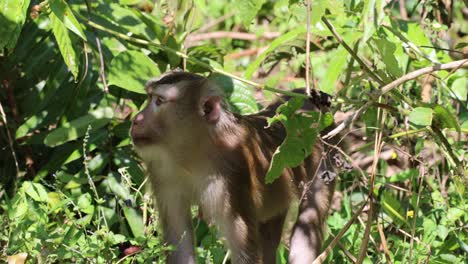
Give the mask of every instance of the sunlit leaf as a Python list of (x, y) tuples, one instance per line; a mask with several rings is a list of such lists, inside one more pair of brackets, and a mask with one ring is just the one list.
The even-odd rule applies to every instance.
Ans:
[(22, 187), (24, 190), (26, 194), (27, 194), (36, 201), (41, 202), (47, 202), (49, 198), (46, 190), (42, 184), (36, 183), (28, 181), (27, 181), (23, 183)]
[(296, 167), (301, 164), (306, 157), (310, 155), (320, 130), (330, 125), (333, 120), (330, 114), (325, 114), (325, 118), (321, 118), (320, 112), (309, 112), (297, 114), (295, 112), (302, 107), (304, 99), (295, 97), (282, 105), (277, 109), (276, 114), (273, 118), (269, 118), (268, 122), (270, 126), (277, 122), (281, 122), (286, 129), (287, 135), (282, 144), (278, 147), (273, 155), (265, 180), (266, 183), (271, 183), (280, 176), (285, 168), (291, 168)]
[(78, 198), (77, 205), (80, 211), (87, 214), (93, 214), (94, 212), (94, 207), (90, 193), (84, 193)]
[(43, 144), (53, 147), (60, 145), (69, 141), (77, 139), (85, 134), (90, 125), (92, 130), (94, 130), (106, 125), (113, 117), (113, 111), (110, 107), (100, 108), (91, 112), (68, 123), (66, 123), (50, 132), (46, 137)]
[(415, 107), (409, 116), (409, 121), (414, 124), (420, 126), (429, 126), (432, 124), (433, 110), (429, 108), (423, 107)]
[(241, 18), (243, 25), (248, 28), (250, 24), (263, 4), (267, 1), (265, 0), (235, 0), (235, 4), (234, 4), (238, 9), (238, 13)]
[(121, 53), (111, 61), (109, 75), (108, 74), (109, 81), (109, 85), (115, 85), (121, 88), (134, 92), (142, 94), (147, 94), (144, 88), (147, 81), (161, 74), (155, 62), (143, 53), (138, 51), (130, 50), (132, 51), (126, 51)]
[(81, 38), (86, 41), (86, 36), (83, 31), (80, 24), (75, 17), (67, 3), (63, 0), (52, 0), (50, 1), (49, 2), (51, 11), (54, 13), (55, 17), (59, 19), (65, 26), (67, 28), (73, 32)]
[(348, 54), (346, 50), (341, 46), (334, 52), (333, 58), (327, 68), (326, 74), (322, 82), (320, 82), (320, 90), (328, 94), (334, 94), (336, 87), (337, 82), (339, 81), (339, 76), (344, 72), (342, 70), (346, 63)]
[(24, 23), (26, 19), (28, 7), (30, 3), (30, 0), (0, 0), (0, 49), (1, 51), (4, 47), (10, 50), (14, 48), (16, 44)]
[(128, 205), (122, 205), (123, 210), (125, 217), (132, 232), (134, 237), (141, 237), (145, 235), (144, 231), (145, 229), (143, 222), (142, 216), (139, 214), (135, 208), (127, 206)]
[(258, 112), (258, 108), (257, 103), (253, 95), (252, 89), (250, 88), (244, 83), (226, 76), (218, 74), (214, 74), (210, 76), (210, 79), (217, 83), (223, 90), (229, 102), (232, 106), (234, 111), (243, 114), (250, 114)]
[(457, 100), (465, 101), (467, 100), (468, 88), (468, 78), (465, 76), (455, 79), (453, 82), (450, 90), (453, 97), (459, 99)]
[(375, 42), (381, 56), (386, 66), (386, 70), (391, 74), (396, 77), (400, 77), (402, 74), (402, 70), (394, 54), (395, 54), (396, 50), (396, 46), (395, 43), (393, 43), (385, 39), (375, 39), (374, 42)]
[(404, 211), (401, 207), (400, 203), (390, 192), (386, 191), (385, 191), (382, 197), (381, 204), (383, 208), (383, 209), (393, 220), (394, 221), (399, 224), (406, 224), (406, 220)]
[(70, 35), (69, 31), (60, 19), (52, 11), (49, 15), (52, 26), (52, 30), (56, 39), (58, 45), (63, 58), (69, 69), (75, 78), (76, 79), (78, 77), (79, 67), (78, 55), (74, 48), (74, 43), (73, 39)]

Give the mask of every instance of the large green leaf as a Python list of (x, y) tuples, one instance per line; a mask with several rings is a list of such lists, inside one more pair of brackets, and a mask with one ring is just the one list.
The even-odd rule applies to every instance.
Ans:
[(67, 28), (60, 18), (55, 15), (52, 11), (49, 15), (51, 22), (52, 26), (52, 30), (56, 39), (58, 46), (63, 58), (69, 69), (76, 79), (78, 77), (79, 67), (78, 55), (74, 48), (73, 38), (71, 37), (69, 32)]
[(409, 121), (414, 124), (418, 126), (430, 126), (432, 123), (433, 110), (429, 108), (423, 107), (415, 107), (409, 116)]
[(244, 26), (248, 28), (251, 23), (260, 9), (262, 5), (267, 1), (265, 0), (235, 0), (236, 3), (233, 5), (238, 7), (238, 14), (240, 17)]
[(94, 130), (104, 126), (113, 118), (113, 111), (109, 106), (104, 108), (100, 108), (90, 113), (64, 124), (63, 126), (57, 128), (49, 133), (45, 138), (44, 142), (47, 146), (54, 147), (60, 145), (69, 141), (77, 139), (85, 134), (90, 125), (92, 130)]
[(10, 50), (14, 48), (16, 44), (27, 15), (27, 10), (31, 0), (0, 0), (0, 51), (5, 47)]
[(303, 106), (303, 98), (293, 98), (279, 107), (276, 115), (268, 120), (270, 125), (276, 122), (282, 122), (287, 131), (287, 135), (283, 143), (278, 147), (273, 155), (271, 163), (265, 179), (266, 183), (271, 183), (280, 176), (285, 168), (289, 168), (296, 167), (301, 164), (306, 157), (311, 154), (315, 142), (320, 130), (328, 126), (333, 122), (333, 118), (330, 113), (326, 113), (322, 118), (319, 112), (309, 112), (297, 114), (295, 112)]
[(249, 65), (245, 72), (245, 76), (247, 79), (251, 79), (254, 73), (260, 66), (264, 59), (272, 52), (276, 50), (276, 48), (288, 41), (292, 40), (301, 34), (305, 34), (307, 31), (305, 27), (300, 27), (296, 29), (291, 31), (276, 39), (271, 43), (267, 49), (256, 58), (256, 60), (249, 64)]
[(226, 76), (219, 74), (214, 74), (210, 76), (210, 79), (218, 84), (223, 90), (229, 102), (232, 106), (234, 111), (243, 114), (251, 114), (257, 112), (259, 110), (255, 99), (252, 90), (244, 83)]
[(154, 62), (142, 52), (133, 50), (129, 50), (121, 53), (111, 61), (109, 73), (109, 85), (115, 85), (130, 91), (142, 94), (146, 93), (144, 88), (147, 81), (152, 78), (160, 75), (160, 72), (155, 62)]
[(86, 36), (83, 31), (80, 24), (75, 17), (70, 8), (64, 0), (53, 0), (49, 1), (51, 11), (52, 11), (55, 15), (66, 27), (67, 28), (73, 32), (81, 38), (86, 41)]
[(155, 28), (144, 24), (141, 18), (142, 15), (141, 12), (132, 8), (120, 6), (120, 5), (111, 1), (110, 3), (104, 3), (100, 2), (95, 8), (93, 13), (96, 17), (96, 21), (113, 30), (123, 33), (131, 32), (139, 36), (144, 36), (144, 38), (154, 41), (157, 40), (157, 32), (154, 31)]

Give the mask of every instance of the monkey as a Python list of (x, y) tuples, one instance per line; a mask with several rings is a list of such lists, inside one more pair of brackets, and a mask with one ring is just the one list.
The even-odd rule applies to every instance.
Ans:
[[(148, 95), (147, 105), (134, 117), (130, 131), (136, 152), (146, 165), (150, 186), (155, 196), (165, 242), (176, 248), (167, 254), (167, 263), (197, 263), (194, 251), (194, 237), (191, 222), (191, 205), (199, 205), (204, 215), (218, 226), (231, 252), (231, 263), (275, 263), (276, 251), (281, 239), (283, 226), (291, 201), (296, 197), (300, 197), (297, 220), (291, 232), (289, 263), (311, 263), (319, 255), (324, 237), (324, 227), (334, 189), (335, 180), (321, 177), (328, 169), (327, 162), (323, 162), (324, 145), (317, 139), (310, 156), (298, 167), (285, 169), (280, 177), (270, 184), (266, 184), (264, 178), (269, 168), (273, 154), (286, 137), (286, 131), (281, 123), (275, 123), (268, 127), (267, 118), (273, 116), (280, 103), (275, 103), (255, 114), (243, 116), (230, 111), (221, 89), (207, 77), (187, 72), (169, 72), (158, 78), (148, 81), (145, 88)], [(320, 110), (316, 102), (306, 101), (302, 110)], [(281, 99), (288, 100), (288, 96)]]

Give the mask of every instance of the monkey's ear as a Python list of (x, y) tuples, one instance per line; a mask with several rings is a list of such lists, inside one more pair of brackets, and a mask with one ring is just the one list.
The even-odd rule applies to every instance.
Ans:
[(221, 112), (221, 100), (222, 100), (220, 96), (206, 96), (202, 101), (202, 116), (209, 122), (213, 123), (217, 122), (220, 116)]

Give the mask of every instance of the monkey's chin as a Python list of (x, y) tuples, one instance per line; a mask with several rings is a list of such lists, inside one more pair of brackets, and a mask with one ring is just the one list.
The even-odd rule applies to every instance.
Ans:
[(159, 153), (164, 152), (156, 145), (154, 143), (148, 142), (145, 144), (136, 144), (134, 141), (134, 148), (137, 154), (145, 161), (152, 161), (156, 159), (161, 154)]

